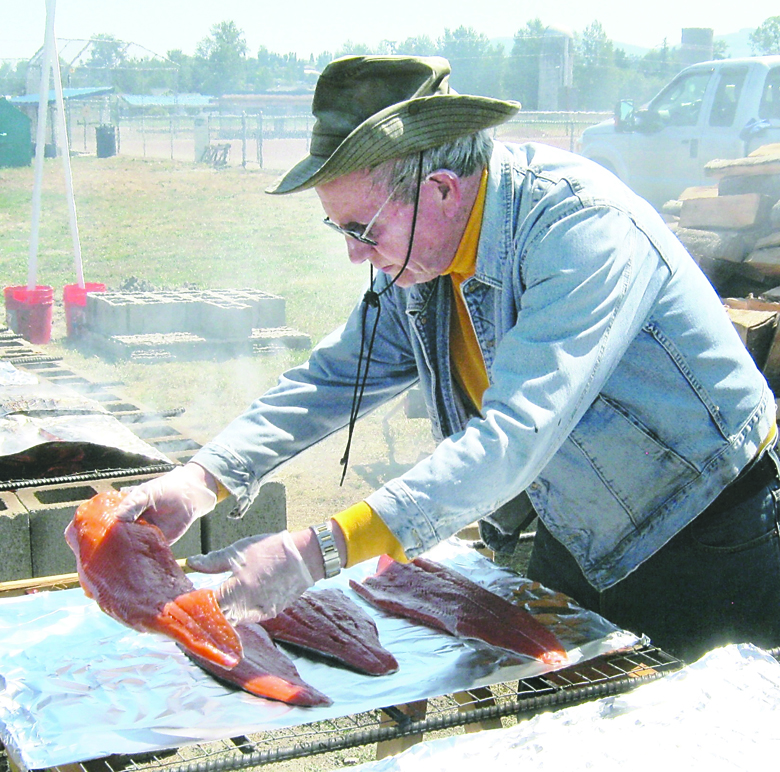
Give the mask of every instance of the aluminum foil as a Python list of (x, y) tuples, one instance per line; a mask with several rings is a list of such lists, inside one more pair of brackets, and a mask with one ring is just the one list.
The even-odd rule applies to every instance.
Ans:
[[(36, 769), (111, 755), (140, 753), (303, 724), (535, 675), (549, 670), (548, 665), (474, 641), (459, 639), (385, 614), (369, 606), (349, 588), (349, 578), (359, 580), (375, 571), (376, 561), (371, 559), (319, 584), (342, 589), (375, 619), (382, 643), (399, 661), (398, 673), (374, 678), (290, 654), (302, 678), (334, 700), (328, 708), (293, 707), (229, 689), (192, 664), (169, 639), (132, 630), (107, 617), (80, 589), (46, 592), (0, 601), (0, 738), (14, 761), (24, 769)], [(492, 563), (455, 538), (436, 547), (428, 555), (503, 596), (518, 598), (552, 627), (565, 645), (572, 663), (636, 643), (638, 637), (618, 629), (599, 616), (573, 606), (569, 600)], [(190, 574), (197, 587), (212, 586), (225, 577)]]
[(510, 728), (423, 742), (398, 755), (354, 768), (356, 772), (450, 772), (455, 769), (488, 769), (492, 772), (598, 770), (602, 772), (655, 772), (666, 769), (703, 770), (762, 770), (774, 764), (780, 745), (780, 664), (765, 652), (746, 644), (718, 648), (686, 668), (625, 694), (537, 715)]
[[(63, 474), (100, 468), (101, 453), (111, 459), (110, 464), (128, 466), (170, 461), (164, 454), (134, 434), (97, 401), (50, 384), (30, 385), (18, 381), (16, 375), (11, 385), (3, 382), (12, 376), (0, 370), (0, 474), (5, 479), (17, 479), (42, 476), (46, 473)], [(92, 461), (98, 462), (98, 466), (89, 466)]]

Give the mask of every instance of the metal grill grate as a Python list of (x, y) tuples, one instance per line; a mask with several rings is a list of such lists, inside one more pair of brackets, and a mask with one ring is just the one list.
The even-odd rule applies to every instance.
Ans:
[(404, 706), (384, 708), (340, 718), (215, 742), (187, 745), (174, 750), (133, 756), (117, 755), (82, 763), (84, 772), (134, 772), (144, 770), (161, 770), (165, 772), (216, 772), (257, 766), (362, 746), (408, 736), (472, 725), (500, 726), (501, 719), (526, 718), (545, 710), (555, 709), (627, 691), (645, 682), (656, 679), (683, 666), (681, 661), (650, 645), (641, 645), (627, 651), (606, 655), (556, 672), (428, 700), (426, 705), (415, 704), (416, 711), (404, 712)]

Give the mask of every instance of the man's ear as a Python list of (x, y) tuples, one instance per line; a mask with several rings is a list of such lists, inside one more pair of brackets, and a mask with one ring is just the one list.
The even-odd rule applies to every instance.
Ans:
[(461, 203), (463, 192), (462, 184), (458, 175), (451, 171), (446, 169), (439, 169), (428, 175), (425, 182), (432, 186), (434, 190), (435, 201), (442, 207), (443, 212), (449, 216), (453, 216), (457, 211)]

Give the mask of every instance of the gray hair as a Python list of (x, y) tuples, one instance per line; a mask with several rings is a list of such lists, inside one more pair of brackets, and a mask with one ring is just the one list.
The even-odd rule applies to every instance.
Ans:
[[(493, 129), (485, 129), (423, 152), (422, 168), (420, 177), (422, 181), (431, 173), (440, 169), (446, 169), (461, 177), (471, 176), (488, 164), (493, 148)], [(406, 203), (413, 203), (416, 193), (420, 160), (420, 153), (414, 153), (380, 164), (372, 175), (372, 180), (375, 185), (383, 185), (387, 191), (395, 189), (394, 199)]]

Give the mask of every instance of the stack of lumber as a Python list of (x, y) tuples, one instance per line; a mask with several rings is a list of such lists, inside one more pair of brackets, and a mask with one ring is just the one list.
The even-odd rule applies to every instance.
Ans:
[(780, 143), (762, 146), (745, 158), (711, 161), (705, 166), (706, 174), (714, 180), (712, 185), (685, 189), (677, 200), (669, 202), (662, 208), (670, 227), (699, 263), (721, 296), (759, 294), (780, 285)]
[(728, 298), (723, 301), (727, 312), (731, 321), (758, 367), (762, 371), (774, 393), (780, 395), (780, 301), (780, 292), (769, 293), (763, 298), (748, 297), (744, 298)]

